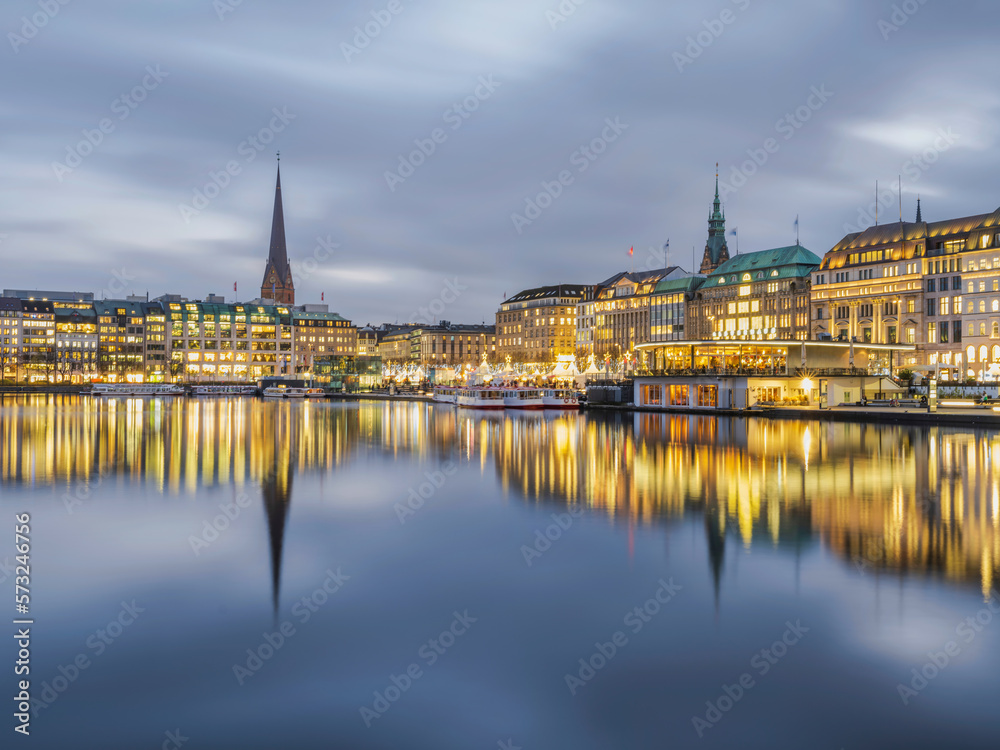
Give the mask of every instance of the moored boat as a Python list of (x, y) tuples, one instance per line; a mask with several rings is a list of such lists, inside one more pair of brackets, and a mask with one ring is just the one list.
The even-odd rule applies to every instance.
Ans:
[(533, 388), (517, 387), (503, 390), (503, 399), (506, 408), (519, 409), (540, 409), (545, 408), (541, 389)]
[(185, 391), (180, 385), (174, 384), (140, 383), (97, 383), (92, 386), (91, 394), (97, 396), (105, 396), (109, 397), (124, 396), (138, 397), (147, 396), (166, 396), (183, 395)]
[(196, 385), (191, 387), (190, 396), (254, 396), (258, 392), (256, 386), (250, 385)]
[(465, 388), (463, 389), (457, 389), (456, 400), (457, 406), (464, 408), (487, 409), (505, 409), (503, 392), (497, 389), (485, 388)]
[(434, 390), (432, 398), (434, 402), (443, 403), (456, 404), (457, 402), (458, 394), (461, 389), (449, 386), (436, 386)]
[(294, 398), (305, 398), (310, 389), (302, 387), (290, 387), (282, 385), (275, 385), (264, 389), (263, 394), (264, 398), (283, 398), (287, 399)]
[(543, 392), (543, 400), (544, 408), (549, 409), (579, 409), (579, 404), (578, 394), (575, 391), (567, 389), (545, 389)]

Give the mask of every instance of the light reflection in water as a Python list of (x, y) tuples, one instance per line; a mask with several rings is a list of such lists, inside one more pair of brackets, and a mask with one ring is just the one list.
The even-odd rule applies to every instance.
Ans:
[(997, 578), (1000, 538), (1000, 433), (975, 430), (681, 416), (473, 413), (422, 403), (267, 403), (253, 399), (102, 400), (75, 396), (5, 397), (0, 408), (0, 482), (53, 486), (72, 493), (113, 476), (144, 483), (167, 495), (194, 494), (200, 486), (232, 486), (235, 493), (261, 491), (270, 524), (275, 597), (280, 576), (281, 544), (294, 474), (327, 473), (368, 453), (432, 463), (457, 458), (484, 472), (494, 471), (503, 490), (531, 502), (578, 504), (631, 524), (659, 523), (699, 513), (704, 516), (713, 570), (720, 566), (727, 535), (735, 535), (748, 550), (759, 544), (797, 548), (818, 541), (859, 570), (940, 575), (953, 582), (977, 582), (986, 596)]

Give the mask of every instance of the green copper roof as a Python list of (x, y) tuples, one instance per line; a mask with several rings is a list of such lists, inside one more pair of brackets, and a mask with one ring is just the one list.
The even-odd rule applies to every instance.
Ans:
[(702, 285), (705, 281), (705, 277), (697, 276), (691, 276), (677, 279), (665, 280), (658, 283), (654, 290), (654, 293), (671, 293), (693, 291)]
[(807, 277), (820, 264), (820, 258), (810, 251), (799, 245), (791, 246), (738, 255), (727, 261), (710, 274), (706, 283), (711, 284), (736, 283), (747, 283), (744, 274), (751, 273), (751, 280), (763, 280), (775, 278)]

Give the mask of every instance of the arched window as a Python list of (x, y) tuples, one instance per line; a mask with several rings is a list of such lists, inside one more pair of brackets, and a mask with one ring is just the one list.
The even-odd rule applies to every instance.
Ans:
[(970, 345), (967, 349), (967, 357), (969, 365), (975, 363), (975, 347)]
[(979, 303), (979, 312), (985, 312), (986, 310), (985, 303), (986, 305), (985, 300), (980, 300)]
[(994, 345), (992, 348), (992, 361), (995, 362), (1000, 361), (1000, 346)]
[(994, 321), (992, 324), (992, 333), (991, 338), (1000, 338), (1000, 322)]
[(996, 299), (992, 299), (992, 312), (996, 312), (1000, 311), (1000, 300)]
[(982, 345), (979, 349), (979, 360), (981, 364), (987, 362), (987, 345)]
[(742, 279), (744, 281), (750, 281), (752, 276), (748, 273), (744, 273), (746, 274), (743, 274)]

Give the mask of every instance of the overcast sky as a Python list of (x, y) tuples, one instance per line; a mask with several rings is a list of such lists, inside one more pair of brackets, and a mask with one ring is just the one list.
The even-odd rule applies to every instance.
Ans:
[[(876, 186), (893, 189), (901, 173), (903, 213), (911, 221), (919, 192), (926, 221), (989, 212), (1000, 206), (998, 142), (1000, 123), (1000, 5), (994, 1), (747, 0), (677, 3), (650, 0), (349, 2), (245, 0), (6, 0), (2, 10), (3, 199), (0, 203), (0, 286), (202, 296), (211, 292), (248, 299), (259, 293), (270, 232), (276, 150), (280, 148), (287, 238), (299, 302), (325, 301), (358, 324), (409, 319), (436, 300), (439, 317), (462, 322), (491, 322), (503, 295), (546, 283), (594, 283), (621, 271), (662, 265), (662, 245), (671, 242), (666, 262), (691, 270), (693, 245), (700, 263), (719, 161), (729, 230), (738, 226), (741, 252), (793, 244), (795, 216), (800, 216), (801, 244), (821, 255), (853, 228), (867, 226)], [(899, 220), (894, 192), (880, 204), (880, 220)]]

